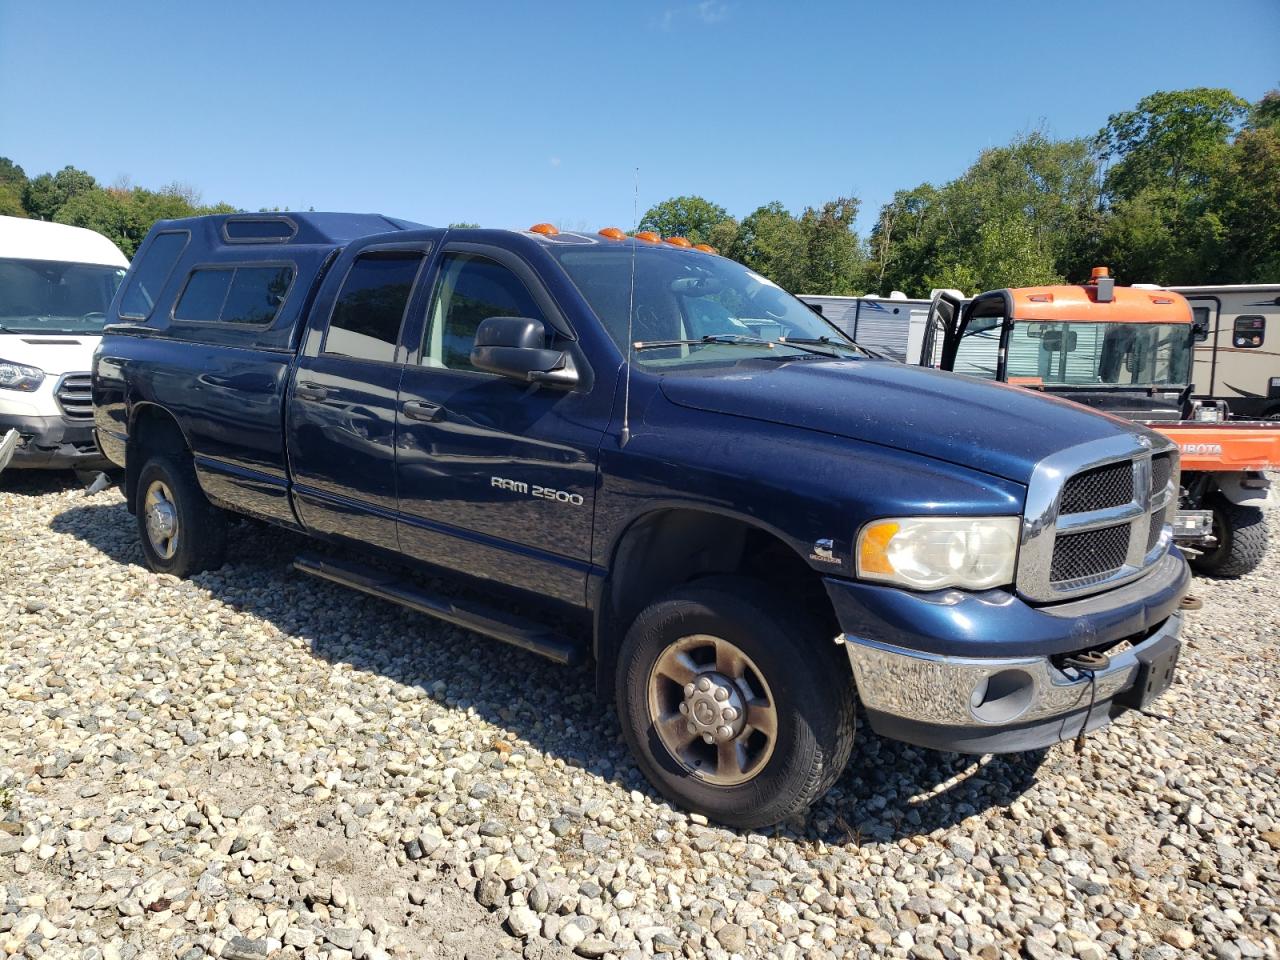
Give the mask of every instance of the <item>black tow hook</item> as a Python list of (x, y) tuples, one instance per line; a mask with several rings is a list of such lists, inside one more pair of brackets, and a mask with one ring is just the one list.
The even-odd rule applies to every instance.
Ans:
[(1083, 750), (1087, 726), (1096, 702), (1096, 672), (1106, 670), (1110, 665), (1110, 657), (1101, 651), (1093, 650), (1086, 650), (1078, 653), (1065, 656), (1060, 661), (1062, 667), (1076, 670), (1079, 674), (1088, 676), (1090, 683), (1090, 702), (1074, 744), (1074, 752), (1079, 755)]

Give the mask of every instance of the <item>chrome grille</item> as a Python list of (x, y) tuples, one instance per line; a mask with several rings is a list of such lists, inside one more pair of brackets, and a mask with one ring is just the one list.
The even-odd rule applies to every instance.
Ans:
[(1166, 514), (1166, 510), (1159, 510), (1151, 516), (1146, 548), (1148, 553), (1156, 548), (1165, 525)]
[(1172, 474), (1173, 462), (1172, 455), (1166, 454), (1153, 456), (1151, 464), (1151, 488), (1153, 496), (1159, 495), (1169, 484)]
[(1056, 537), (1050, 575), (1051, 583), (1078, 585), (1106, 578), (1122, 568), (1128, 553), (1131, 533), (1129, 524), (1123, 524)]
[(1099, 509), (1121, 506), (1133, 500), (1133, 471), (1131, 462), (1126, 461), (1081, 472), (1068, 479), (1062, 489), (1060, 514), (1077, 514)]
[(93, 408), (91, 392), (92, 381), (89, 373), (65, 374), (59, 382), (55, 391), (55, 398), (65, 417), (74, 420), (90, 420), (93, 415)]
[(1167, 440), (1151, 434), (1125, 435), (1062, 450), (1037, 464), (1028, 486), (1016, 583), (1019, 593), (1031, 600), (1043, 602), (1062, 600), (1113, 587), (1142, 575), (1161, 558), (1167, 548), (1166, 523), (1177, 502), (1171, 491), (1176, 485), (1177, 451)]

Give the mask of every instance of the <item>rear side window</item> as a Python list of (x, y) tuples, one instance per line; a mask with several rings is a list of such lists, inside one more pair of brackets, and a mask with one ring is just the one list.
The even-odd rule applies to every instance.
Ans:
[(174, 320), (187, 322), (222, 323), (258, 326), (268, 326), (279, 312), (293, 279), (294, 272), (291, 267), (281, 265), (197, 268), (191, 274), (174, 310)]
[(119, 312), (121, 316), (144, 319), (150, 316), (163, 289), (179, 257), (187, 244), (189, 236), (186, 232), (158, 233), (152, 240), (140, 262), (135, 263), (133, 272), (123, 293)]
[(415, 280), (424, 258), (421, 253), (397, 251), (367, 254), (356, 258), (344, 281), (332, 313), (323, 348), (324, 353), (380, 362), (393, 362), (400, 329)]
[(1233, 346), (1237, 348), (1255, 348), (1263, 346), (1265, 334), (1265, 320), (1263, 316), (1253, 315), (1255, 316), (1240, 316), (1235, 319), (1233, 329)]

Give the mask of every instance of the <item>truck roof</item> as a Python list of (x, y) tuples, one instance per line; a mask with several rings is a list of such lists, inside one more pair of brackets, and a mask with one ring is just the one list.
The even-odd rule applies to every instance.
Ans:
[(373, 213), (308, 212), (243, 213), (199, 216), (158, 222), (154, 228), (158, 230), (188, 229), (201, 232), (217, 245), (262, 244), (311, 245), (343, 245), (353, 240), (372, 235), (416, 229), (429, 229), (424, 224)]
[(57, 261), (111, 266), (128, 267), (129, 261), (113, 242), (103, 235), (89, 229), (57, 223), (5, 216), (0, 216), (0, 258)]
[(1134, 289), (1115, 285), (1111, 301), (1098, 300), (1096, 285), (1078, 285), (1056, 285), (1007, 289), (981, 295), (1003, 294), (1012, 310), (1012, 320), (1051, 322), (1058, 321), (1128, 323), (1192, 323), (1191, 307), (1181, 294), (1167, 290)]

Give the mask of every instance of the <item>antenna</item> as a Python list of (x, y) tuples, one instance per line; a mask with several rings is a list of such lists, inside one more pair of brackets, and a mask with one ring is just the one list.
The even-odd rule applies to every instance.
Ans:
[(638, 228), (638, 200), (639, 166), (634, 169), (633, 226), (631, 240), (631, 258), (629, 303), (627, 333), (625, 354), (623, 422), (620, 434), (620, 446), (625, 447), (630, 440), (629, 415), (629, 403), (632, 365), (634, 348), (633, 337), (636, 248), (638, 241), (634, 238)]

